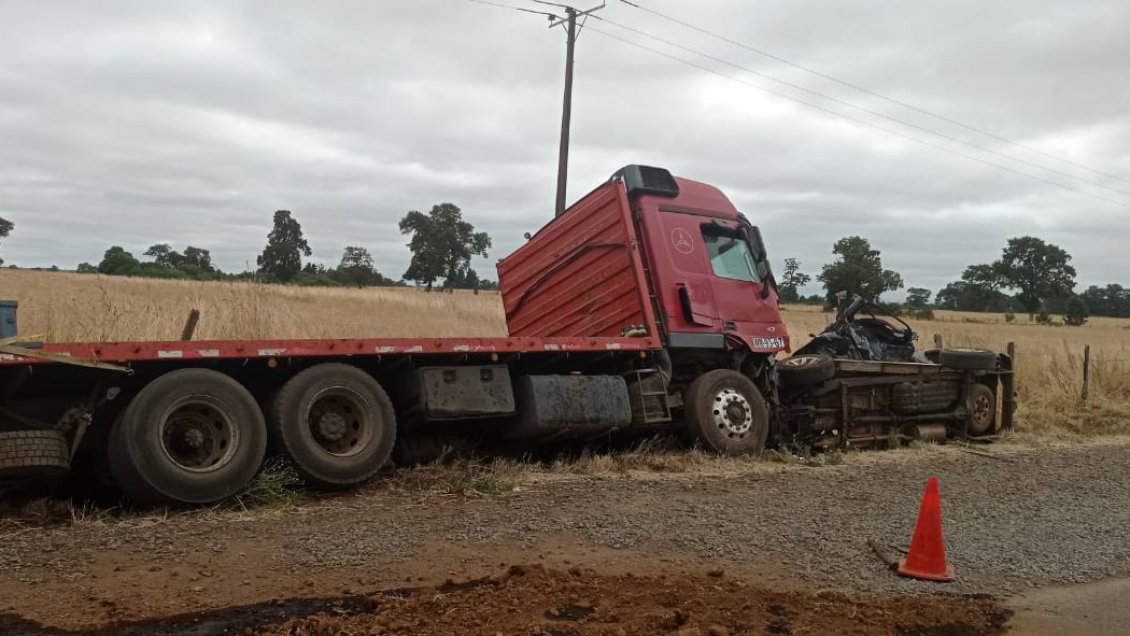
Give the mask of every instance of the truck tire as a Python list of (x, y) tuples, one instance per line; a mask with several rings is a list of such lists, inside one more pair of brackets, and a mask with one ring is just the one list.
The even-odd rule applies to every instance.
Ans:
[(984, 384), (976, 383), (969, 386), (966, 406), (967, 414), (967, 435), (976, 437), (989, 434), (993, 432), (995, 422), (997, 401), (994, 392)]
[(70, 466), (70, 450), (63, 433), (55, 430), (19, 430), (21, 431), (0, 432), (0, 486), (18, 485), (26, 483), (49, 483), (61, 480), (68, 473)]
[(778, 377), (783, 385), (790, 388), (798, 388), (818, 385), (832, 378), (835, 374), (835, 360), (829, 356), (822, 354), (808, 354), (789, 357), (777, 363)]
[(111, 429), (108, 456), (115, 481), (133, 503), (144, 505), (194, 505), (216, 503), (243, 490), (259, 469), (266, 451), (267, 435), (263, 414), (252, 395), (239, 383), (227, 375), (207, 369), (180, 369), (162, 375), (145, 386), (131, 401)]
[(940, 351), (938, 355), (939, 365), (946, 367), (961, 370), (982, 370), (995, 369), (997, 362), (997, 354), (989, 350), (973, 348), (947, 348)]
[(379, 383), (364, 371), (345, 364), (325, 363), (304, 370), (288, 381), (278, 392), (268, 408), (268, 423), (272, 448), (288, 458), (308, 486), (325, 489), (338, 489), (362, 483), (372, 478), (389, 460), (396, 439), (396, 422), (393, 404)]
[(763, 398), (752, 381), (737, 371), (726, 369), (708, 371), (692, 382), (685, 394), (685, 423), (691, 436), (709, 451), (725, 455), (742, 455), (762, 450), (765, 445), (769, 427), (768, 410)]

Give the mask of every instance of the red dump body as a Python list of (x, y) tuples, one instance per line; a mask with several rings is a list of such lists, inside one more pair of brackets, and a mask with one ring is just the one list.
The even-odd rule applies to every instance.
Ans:
[(648, 284), (644, 274), (640, 245), (635, 233), (624, 183), (616, 181), (601, 186), (575, 204), (563, 215), (546, 226), (526, 243), (497, 265), (510, 336), (593, 336), (618, 337), (637, 324), (648, 336), (656, 336), (654, 311), (647, 297)]

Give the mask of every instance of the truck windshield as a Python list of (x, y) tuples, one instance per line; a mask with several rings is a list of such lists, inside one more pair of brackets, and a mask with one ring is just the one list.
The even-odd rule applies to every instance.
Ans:
[(748, 244), (735, 229), (713, 224), (706, 224), (701, 227), (704, 240), (714, 274), (722, 278), (754, 282), (759, 282), (750, 249)]

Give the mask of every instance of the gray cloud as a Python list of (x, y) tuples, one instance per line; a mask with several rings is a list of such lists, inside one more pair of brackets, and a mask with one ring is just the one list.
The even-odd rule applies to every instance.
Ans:
[[(0, 254), (23, 267), (96, 261), (111, 243), (139, 252), (158, 241), (207, 247), (225, 270), (240, 270), (260, 252), (274, 209), (293, 209), (321, 262), (333, 263), (347, 243), (369, 246), (385, 274), (400, 275), (409, 258), (395, 224), (406, 211), (452, 200), (496, 240), (491, 257), (475, 264), (493, 278), (492, 263), (551, 217), (564, 38), (535, 16), (454, 0), (403, 2), (215, 2), (0, 2), (0, 215), (18, 224)], [(765, 231), (776, 260), (796, 255), (811, 273), (828, 260), (834, 240), (851, 233), (868, 237), (909, 284), (939, 289), (969, 264), (994, 259), (1009, 236), (1034, 233), (1072, 252), (1083, 284), (1127, 281), (1124, 237), (1130, 236), (1128, 209), (856, 125), (590, 32), (584, 33), (578, 49), (570, 191), (578, 197), (625, 163), (650, 163), (719, 186)], [(655, 0), (649, 6), (823, 71), (1109, 173), (1130, 176), (1130, 7), (1120, 0), (917, 3), (802, 1), (685, 3)], [(1015, 156), (1130, 192), (1130, 186), (940, 122), (672, 25), (617, 2), (600, 15), (742, 65)], [(1130, 202), (1130, 198), (1019, 164), (1008, 165), (1101, 196)], [(688, 58), (692, 56), (593, 21), (592, 26)], [(694, 61), (760, 85), (766, 82), (707, 60)], [(940, 140), (933, 141), (998, 164), (1006, 161)], [(895, 129), (893, 123), (845, 109), (844, 113)]]

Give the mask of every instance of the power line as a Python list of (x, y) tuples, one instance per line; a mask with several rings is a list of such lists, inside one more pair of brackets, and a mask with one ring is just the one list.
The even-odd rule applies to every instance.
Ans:
[[(722, 72), (592, 27), (594, 32), (637, 48), (651, 52), (694, 68), (726, 78), (854, 123), (890, 134), (998, 169), (1016, 174), (1115, 205), (1130, 207), (1128, 203), (1098, 195), (1021, 170), (1000, 164), (848, 115), (763, 86), (740, 77)], [(910, 123), (889, 116), (773, 77), (627, 26), (593, 15), (595, 17), (615, 26), (685, 51), (792, 88), (807, 93), (866, 112), (915, 129), (986, 152), (1099, 187), (1120, 194), (1130, 194), (1116, 189), (998, 152)], [(558, 20), (565, 19), (552, 13), (533, 10), (488, 0), (468, 0), (476, 3), (543, 15)], [(621, 0), (628, 4), (745, 48), (741, 43), (735, 42), (637, 5)]]
[(713, 32), (698, 26), (627, 0), (619, 1), (634, 8), (700, 33), (822, 78), (897, 105), (1010, 145), (1092, 172), (1098, 175), (1130, 184), (1130, 179), (1094, 168), (1067, 158), (1056, 155), (1005, 137), (984, 129), (944, 116), (895, 98), (882, 94), (859, 85), (795, 62), (766, 51)]
[(1071, 179), (1121, 195), (1130, 196), (1130, 192), (1109, 186), (1103, 183), (1078, 176), (988, 148), (945, 133), (940, 132), (842, 99), (809, 89), (794, 83), (776, 78), (767, 74), (685, 46), (678, 43), (596, 15), (592, 17), (622, 29), (689, 53), (699, 56), (807, 94), (893, 122), (958, 144), (1008, 160), (1013, 161), (1066, 178)]
[(548, 16), (552, 19), (560, 19), (559, 16), (549, 12), (530, 9), (492, 1), (488, 0), (467, 0), (470, 2), (515, 10), (516, 11)]
[(859, 125), (885, 132), (923, 145), (1022, 176), (1115, 205), (1130, 208), (1130, 203), (1108, 198), (1005, 165), (986, 160), (942, 145), (836, 111), (772, 89), (740, 77), (717, 70), (671, 54), (621, 37), (599, 29), (590, 25), (590, 30), (603, 36), (658, 55), (691, 67), (729, 79), (794, 102), (815, 110), (841, 118)]
[(532, 0), (539, 4), (563, 9), (567, 17), (563, 18), (545, 11), (538, 11), (487, 0), (470, 0), (477, 3), (550, 16), (550, 27), (563, 26), (566, 33), (566, 55), (563, 100), (558, 162), (557, 183), (555, 201), (555, 215), (560, 216), (565, 212), (572, 103), (574, 60), (575, 46), (579, 32), (577, 18), (582, 17), (580, 28), (584, 27), (589, 17), (606, 6), (604, 0), (597, 6), (584, 10), (579, 10), (570, 5), (544, 0)]

